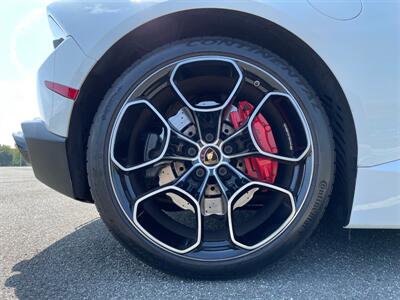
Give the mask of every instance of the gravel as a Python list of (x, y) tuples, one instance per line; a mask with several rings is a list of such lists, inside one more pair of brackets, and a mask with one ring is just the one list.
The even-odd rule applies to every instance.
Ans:
[(248, 298), (257, 299), (306, 299), (315, 298), (344, 299), (367, 298), (400, 299), (400, 230), (354, 230), (350, 232), (339, 228), (326, 218), (314, 234), (300, 250), (257, 274), (247, 278), (224, 281), (189, 280), (167, 275), (146, 265), (127, 252), (107, 231), (93, 205), (76, 202), (53, 191), (36, 180), (30, 168), (0, 168), (0, 299), (20, 298), (25, 299), (89, 299), (93, 298), (138, 299), (156, 299), (160, 298), (189, 299), (215, 298), (220, 299)]

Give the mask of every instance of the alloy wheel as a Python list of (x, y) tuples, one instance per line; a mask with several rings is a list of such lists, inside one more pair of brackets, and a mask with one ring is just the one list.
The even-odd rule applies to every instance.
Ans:
[(197, 56), (179, 60), (159, 69), (136, 86), (121, 106), (113, 124), (109, 148), (109, 164), (110, 178), (115, 196), (127, 220), (150, 242), (167, 251), (193, 259), (212, 261), (236, 258), (254, 251), (268, 244), (285, 231), (295, 219), (306, 198), (313, 173), (313, 150), (310, 129), (302, 109), (287, 87), (271, 74), (253, 64), (233, 57), (217, 56)]

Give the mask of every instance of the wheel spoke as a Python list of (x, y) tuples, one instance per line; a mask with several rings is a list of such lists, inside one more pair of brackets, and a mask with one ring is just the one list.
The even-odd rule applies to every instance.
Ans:
[[(222, 110), (232, 101), (242, 82), (243, 76), (242, 72), (237, 64), (234, 60), (219, 57), (209, 56), (203, 56), (205, 57), (190, 58), (178, 63), (173, 70), (170, 77), (170, 84), (181, 99), (190, 110), (197, 112), (209, 112)], [(223, 99), (209, 99), (206, 101), (195, 100), (185, 97), (185, 92), (189, 88), (179, 88), (180, 83), (193, 77), (200, 78), (197, 82), (204, 83), (200, 80), (207, 75), (211, 77), (212, 76), (216, 77), (223, 75), (225, 80), (228, 74), (232, 77), (233, 84), (229, 88), (228, 95)], [(212, 82), (206, 82), (204, 84), (209, 86), (216, 83)], [(207, 86), (200, 87), (197, 88), (206, 88)], [(226, 71), (220, 74), (221, 70)], [(227, 70), (223, 70), (224, 67)], [(217, 74), (213, 74), (214, 71)], [(179, 77), (183, 77), (180, 80)]]
[(235, 193), (235, 191), (239, 189), (246, 184), (251, 181), (248, 177), (240, 172), (229, 164), (227, 163), (222, 163), (216, 170), (214, 174), (219, 185), (221, 190), (227, 200)]
[(190, 161), (193, 161), (197, 155), (199, 150), (199, 145), (188, 138), (179, 132), (171, 128), (171, 133), (168, 145), (164, 155), (161, 159)]
[[(196, 248), (201, 244), (203, 233), (203, 217), (201, 214), (200, 201), (203, 196), (207, 181), (209, 177), (209, 171), (200, 165), (193, 165), (185, 174), (170, 185), (157, 188), (141, 196), (134, 202), (133, 217), (134, 222), (149, 238), (167, 248), (181, 254), (189, 252)], [(160, 240), (161, 238), (155, 236), (150, 232), (151, 230), (150, 226), (146, 229), (140, 222), (140, 212), (139, 210), (140, 204), (152, 198), (167, 196), (179, 203), (181, 208), (192, 211), (195, 214), (197, 226), (196, 231), (196, 241), (190, 244), (190, 246), (183, 249), (179, 249), (170, 245), (167, 243)]]
[(219, 134), (221, 125), (221, 119), (222, 111), (214, 111), (210, 112), (194, 112), (195, 116), (196, 122), (200, 135), (201, 141), (205, 144), (212, 143), (216, 142), (219, 138)]
[[(305, 135), (307, 138), (307, 143), (305, 148), (299, 155), (292, 157), (268, 152), (263, 150), (256, 140), (252, 124), (255, 118), (260, 112), (263, 106), (273, 97), (284, 97), (290, 99), (291, 102), (293, 100), (288, 94), (276, 92), (270, 92), (260, 102), (253, 111), (248, 119), (240, 129), (230, 136), (221, 143), (221, 147), (223, 152), (226, 157), (232, 159), (253, 156), (262, 156), (266, 158), (279, 161), (283, 163), (298, 163), (304, 159), (309, 154), (311, 149), (309, 129), (304, 120), (303, 124)], [(303, 121), (302, 115), (298, 112), (301, 119)]]
[[(248, 250), (252, 250), (258, 248), (266, 243), (275, 236), (277, 232), (281, 230), (291, 222), (294, 217), (296, 213), (296, 209), (295, 202), (294, 198), (291, 192), (287, 190), (277, 186), (263, 182), (256, 181), (252, 181), (244, 185), (240, 188), (229, 198), (228, 203), (228, 219), (230, 238), (233, 243), (237, 246), (244, 249)], [(264, 236), (255, 242), (251, 243), (245, 243), (238, 240), (235, 233), (233, 211), (245, 205), (254, 198), (254, 194), (261, 191), (267, 189), (269, 194), (272, 190), (273, 191), (280, 193), (287, 197), (288, 201), (287, 202), (290, 207), (290, 212), (280, 226), (275, 229), (271, 234)]]
[[(176, 186), (171, 185), (157, 189), (141, 197), (134, 202), (133, 215), (132, 219), (135, 225), (151, 240), (167, 249), (181, 254), (189, 252), (197, 247), (201, 243), (202, 227), (202, 221), (199, 203), (191, 194)], [(192, 235), (189, 239), (182, 235), (177, 235), (169, 239), (165, 239), (164, 232), (155, 231), (155, 224), (151, 222), (151, 214), (147, 213), (146, 204), (151, 205), (151, 203), (161, 198), (169, 198), (174, 203), (179, 203), (179, 208), (183, 211), (191, 211), (192, 222), (196, 224)], [(158, 214), (162, 213), (161, 210)]]
[[(200, 140), (204, 143), (212, 143), (218, 140), (220, 134), (223, 111), (232, 101), (236, 95), (242, 83), (243, 76), (242, 72), (236, 62), (230, 59), (223, 59), (216, 57), (200, 57), (202, 58), (189, 59), (177, 64), (171, 74), (170, 81), (172, 87), (188, 109), (190, 109), (195, 119)], [(183, 87), (181, 91), (179, 87), (179, 82), (184, 82), (189, 80), (185, 77), (185, 73), (189, 73), (187, 68), (191, 68), (191, 74), (186, 77), (194, 79), (199, 78), (196, 83), (206, 85), (202, 89), (206, 89), (211, 85), (215, 85), (215, 82), (202, 81), (201, 79), (206, 71), (208, 76), (213, 76), (212, 72), (219, 72), (217, 65), (221, 68), (226, 68), (234, 83), (224, 93), (228, 94), (227, 96), (213, 95), (203, 95), (204, 100), (196, 100), (185, 97), (185, 91), (187, 88)], [(203, 70), (203, 63), (207, 68)], [(184, 77), (184, 79), (179, 80), (179, 77)], [(211, 66), (206, 65), (211, 63)], [(212, 63), (217, 64), (212, 66)]]
[[(210, 244), (213, 244), (220, 249), (223, 250), (223, 249), (228, 250), (234, 248), (239, 248), (231, 241), (230, 237), (229, 226), (227, 218), (220, 218), (217, 220), (210, 216), (206, 216), (202, 215), (201, 218), (202, 218), (201, 223), (202, 227), (201, 232), (201, 240), (199, 244), (196, 248), (192, 250), (193, 252), (197, 251), (201, 251), (205, 249), (210, 247)], [(223, 242), (213, 242), (213, 232), (210, 227), (218, 226), (220, 238), (224, 240)], [(215, 223), (218, 222), (218, 224)]]
[[(173, 160), (193, 161), (199, 150), (199, 145), (188, 138), (176, 130), (172, 128), (159, 111), (148, 101), (140, 99), (127, 102), (118, 116), (115, 124), (116, 128), (113, 132), (111, 147), (111, 159), (116, 167), (125, 172), (128, 172), (151, 166), (163, 160)], [(122, 148), (126, 145), (128, 141), (118, 141), (118, 133), (120, 129), (121, 122), (125, 121), (124, 118), (132, 117), (131, 114), (137, 110), (143, 110), (143, 106), (148, 109), (149, 113), (153, 114), (153, 118), (158, 120), (160, 124), (159, 128), (160, 134), (153, 134), (146, 142), (149, 148), (151, 148), (147, 157), (141, 158), (135, 162), (130, 162), (128, 158), (129, 153), (122, 155), (120, 155), (116, 148), (116, 144)], [(126, 129), (122, 127), (121, 131), (125, 133)]]
[(196, 164), (190, 169), (176, 182), (176, 186), (180, 188), (190, 194), (196, 199), (200, 202), (204, 194), (205, 188), (210, 175), (210, 171), (199, 164)]
[[(260, 154), (266, 157), (283, 161), (284, 162), (300, 162), (306, 155), (310, 153), (311, 144), (310, 139), (311, 133), (304, 116), (301, 112), (300, 108), (296, 101), (287, 93), (275, 92), (270, 92), (263, 98), (254, 110), (251, 115), (246, 125), (252, 141), (254, 146)], [(295, 108), (297, 114), (301, 121), (305, 135), (306, 139), (306, 145), (304, 150), (300, 154), (293, 157), (288, 157), (281, 155), (277, 155), (264, 151), (257, 142), (253, 129), (252, 125), (255, 118), (260, 112), (265, 104), (274, 97), (280, 97), (288, 99), (293, 107)]]

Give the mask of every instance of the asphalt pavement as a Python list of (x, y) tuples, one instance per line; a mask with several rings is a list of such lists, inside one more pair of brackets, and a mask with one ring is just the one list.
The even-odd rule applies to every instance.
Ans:
[(94, 205), (76, 202), (53, 191), (36, 180), (30, 168), (0, 168), (0, 299), (90, 299), (94, 298), (107, 299), (238, 299), (400, 299), (400, 230), (346, 230), (338, 228), (326, 218), (316, 232), (300, 250), (251, 277), (225, 281), (212, 281), (185, 279), (167, 275), (146, 265), (134, 257), (119, 244), (106, 229), (99, 217)]

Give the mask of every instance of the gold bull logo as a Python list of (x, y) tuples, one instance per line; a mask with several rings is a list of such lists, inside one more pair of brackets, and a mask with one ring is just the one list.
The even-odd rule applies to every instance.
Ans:
[(219, 161), (218, 153), (212, 148), (210, 147), (206, 149), (205, 150), (203, 158), (203, 162), (205, 165), (209, 165), (211, 166), (217, 164)]

